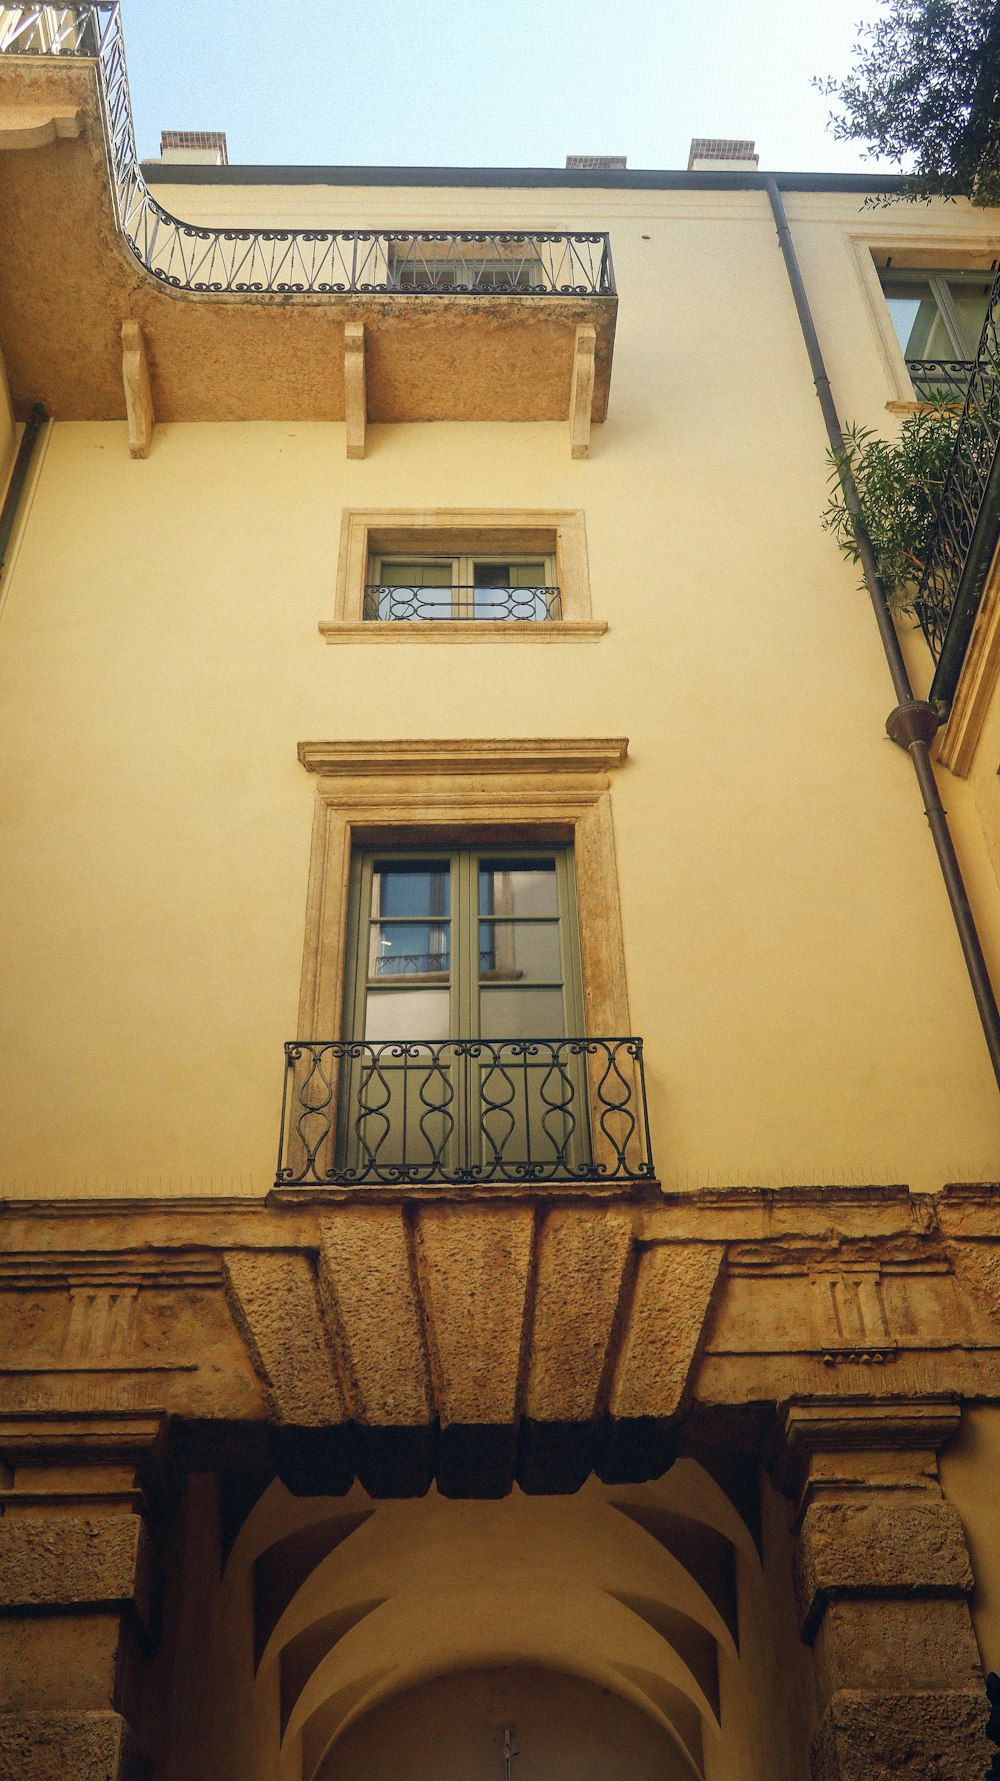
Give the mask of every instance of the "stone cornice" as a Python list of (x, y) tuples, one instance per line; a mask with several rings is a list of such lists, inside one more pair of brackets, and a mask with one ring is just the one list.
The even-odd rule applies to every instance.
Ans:
[(427, 739), (307, 741), (298, 743), (298, 759), (308, 771), (328, 777), (359, 776), (370, 777), (547, 774), (602, 774), (623, 764), (628, 752), (628, 738), (554, 738), (431, 740)]

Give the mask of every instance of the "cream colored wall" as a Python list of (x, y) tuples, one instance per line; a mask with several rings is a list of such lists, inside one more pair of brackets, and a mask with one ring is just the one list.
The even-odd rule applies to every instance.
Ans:
[[(609, 227), (621, 297), (610, 414), (585, 462), (572, 462), (563, 425), (450, 424), (370, 428), (367, 459), (348, 463), (340, 424), (161, 425), (148, 462), (130, 461), (123, 424), (59, 424), (54, 428), (0, 625), (0, 719), (8, 874), (1, 967), (11, 1021), (3, 1057), (6, 1190), (23, 1193), (267, 1189), (277, 1146), (282, 1041), (294, 1035), (314, 786), (294, 758), (299, 739), (337, 737), (628, 734), (632, 759), (612, 784), (632, 1026), (645, 1037), (655, 1160), (667, 1183), (895, 1180), (931, 1190), (946, 1179), (995, 1176), (1000, 1165), (996, 1094), (908, 761), (882, 735), (893, 697), (867, 603), (817, 520), (825, 499), (824, 433), (763, 193), (419, 191), (157, 187), (157, 196), (195, 218), (272, 220)], [(595, 614), (610, 626), (598, 644), (334, 647), (315, 628), (331, 611), (342, 506), (584, 507)], [(888, 374), (846, 240), (872, 218), (844, 196), (789, 195), (788, 208), (844, 416), (887, 425)], [(974, 864), (983, 841), (971, 794), (948, 789), (993, 965), (1000, 977), (1000, 901), (993, 876)], [(986, 240), (996, 218), (951, 208), (885, 213), (885, 234), (979, 230)]]

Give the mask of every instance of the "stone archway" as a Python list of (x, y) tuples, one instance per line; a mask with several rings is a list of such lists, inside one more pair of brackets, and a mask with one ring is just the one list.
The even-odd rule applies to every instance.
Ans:
[[(258, 1773), (290, 1781), (338, 1781), (379, 1774), (380, 1750), (395, 1781), (406, 1774), (400, 1728), (413, 1716), (413, 1748), (423, 1752), (413, 1781), (493, 1773), (497, 1727), (507, 1723), (535, 1728), (510, 1781), (524, 1781), (586, 1756), (596, 1781), (603, 1781), (607, 1739), (603, 1733), (582, 1749), (585, 1726), (614, 1723), (631, 1752), (629, 1773), (672, 1781), (755, 1776), (762, 1754), (748, 1724), (765, 1692), (753, 1675), (761, 1653), (745, 1658), (739, 1650), (740, 1602), (764, 1590), (756, 1545), (727, 1497), (696, 1463), (683, 1460), (654, 1485), (610, 1486), (592, 1480), (573, 1497), (529, 1497), (517, 1491), (502, 1501), (449, 1500), (433, 1492), (421, 1499), (375, 1503), (358, 1486), (343, 1498), (294, 1499), (275, 1484), (252, 1512), (234, 1547), (222, 1594), (252, 1602), (255, 1681), (250, 1702), (262, 1756)], [(440, 1751), (440, 1771), (425, 1766), (429, 1746)], [(445, 1731), (435, 1747), (435, 1714)]]

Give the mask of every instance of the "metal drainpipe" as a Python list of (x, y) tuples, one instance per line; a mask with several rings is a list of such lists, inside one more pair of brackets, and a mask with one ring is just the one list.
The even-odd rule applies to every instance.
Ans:
[[(893, 620), (879, 576), (873, 547), (862, 516), (857, 490), (851, 476), (843, 477), (844, 494), (851, 512), (863, 572), (898, 703), (885, 722), (888, 736), (910, 754), (965, 960), (994, 1074), (1000, 1087), (1000, 1013), (927, 747), (940, 725), (937, 711), (927, 701), (915, 699)], [(844, 438), (777, 180), (767, 179), (767, 192), (831, 448), (842, 450)]]
[(0, 572), (3, 567), (33, 458), (39, 433), (50, 417), (44, 403), (38, 402), (31, 409), (22, 433), (9, 483), (0, 508)]

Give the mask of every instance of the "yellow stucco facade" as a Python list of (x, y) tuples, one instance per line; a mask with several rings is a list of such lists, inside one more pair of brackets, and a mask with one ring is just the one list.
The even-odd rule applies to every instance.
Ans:
[[(827, 442), (764, 181), (753, 173), (392, 176), (159, 166), (137, 186), (109, 132), (111, 73), (84, 38), (29, 55), (0, 36), (0, 349), (0, 455), (12, 524), (0, 578), (4, 1009), (0, 1087), (0, 1781), (458, 1781), (624, 1781), (974, 1781), (989, 1763), (983, 1672), (1000, 1668), (1000, 1563), (995, 1510), (1000, 1380), (1000, 1100), (909, 759), (883, 729), (895, 699), (868, 599), (822, 529)], [(581, 1118), (553, 1164), (506, 1152), (505, 1101), (475, 1052), (476, 1089), (450, 1060), (422, 1079), (424, 1135), (481, 1115), (494, 1150), (463, 1175), (443, 1139), (430, 1168), (391, 1095), (345, 1140), (366, 1034), (352, 1026), (366, 968), (364, 879), (390, 858), (507, 861), (560, 871), (565, 995), (591, 1048), (557, 1061), (524, 1120), (544, 1146), (569, 1099)], [(914, 396), (875, 265), (991, 268), (1000, 216), (967, 204), (872, 206), (862, 180), (785, 179), (784, 204), (840, 416), (891, 435)], [(936, 769), (988, 968), (1000, 984), (1000, 599), (989, 583)], [(138, 254), (140, 201), (186, 219), (188, 244), (279, 232), (382, 242), (376, 285), (200, 289)], [(560, 583), (557, 616), (374, 618), (374, 566), (429, 559), (540, 564)], [(460, 246), (466, 280), (437, 293), (397, 269), (424, 231)], [(500, 951), (482, 968), (484, 902), (467, 917), (476, 994), (501, 993)], [(570, 289), (545, 268), (561, 231), (590, 256)], [(918, 699), (935, 665), (906, 620), (900, 638)], [(376, 1117), (403, 1167), (357, 1169)], [(34, 402), (49, 410), (23, 478), (13, 461)], [(520, 286), (503, 256), (530, 237), (535, 255)], [(598, 1048), (642, 1037), (649, 1146), (635, 1052)]]

